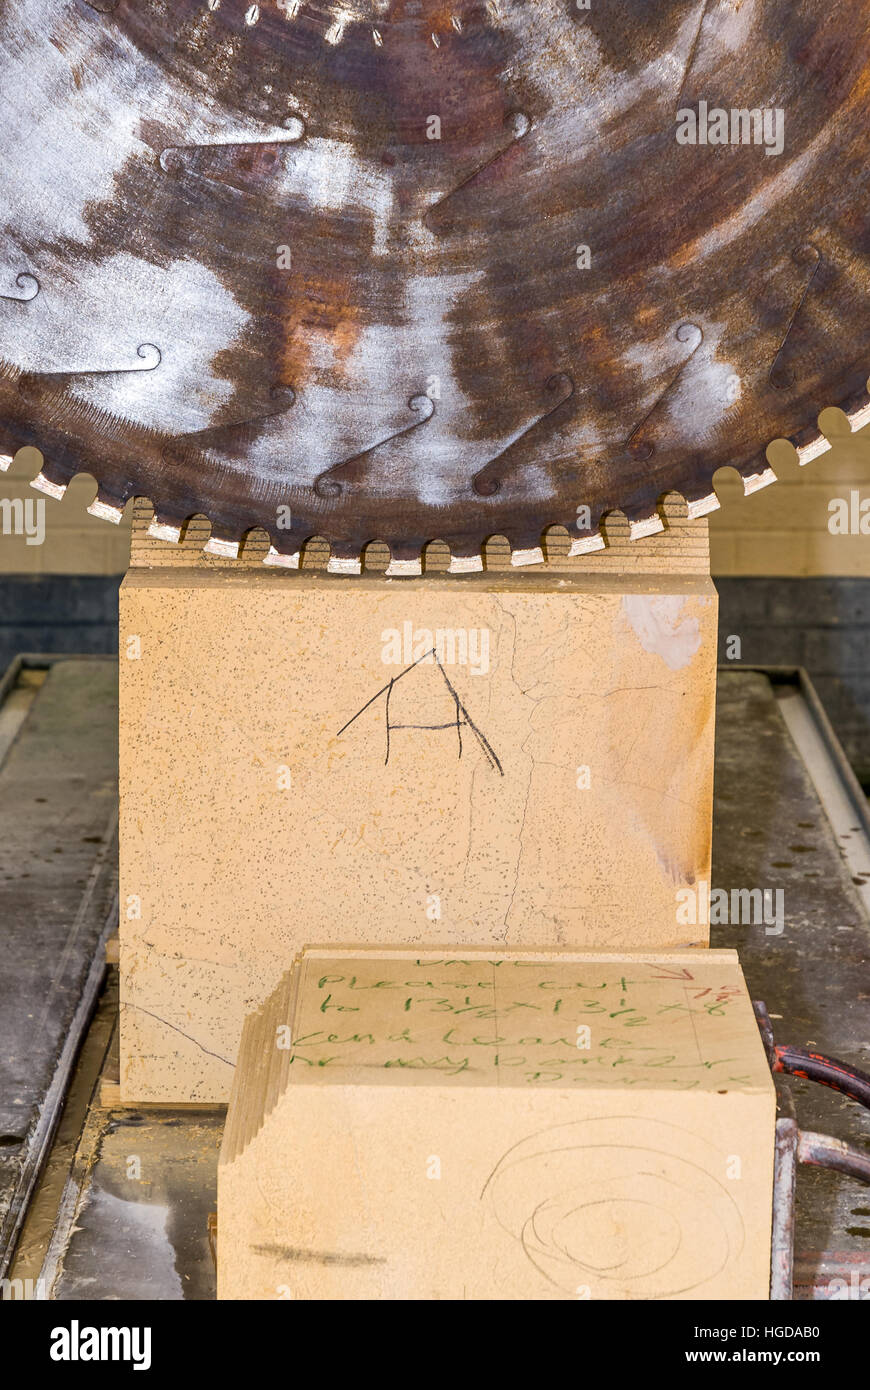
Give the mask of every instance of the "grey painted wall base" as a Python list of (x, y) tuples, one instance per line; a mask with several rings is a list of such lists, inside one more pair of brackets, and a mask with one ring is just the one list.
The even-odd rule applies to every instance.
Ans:
[[(807, 668), (851, 764), (864, 785), (870, 785), (870, 578), (717, 578), (720, 601), (720, 663), (737, 669), (741, 665), (802, 665)], [(117, 650), (118, 589), (122, 575), (110, 576), (6, 576), (0, 580), (0, 673), (18, 652), (113, 653)], [(736, 635), (741, 639), (740, 661), (728, 657), (728, 637)]]
[(102, 654), (117, 654), (118, 589), (123, 576), (27, 576), (7, 575), (0, 578), (0, 675), (14, 656), (21, 652)]

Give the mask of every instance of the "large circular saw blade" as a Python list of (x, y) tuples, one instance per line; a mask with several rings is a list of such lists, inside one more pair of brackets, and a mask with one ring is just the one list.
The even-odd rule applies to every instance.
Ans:
[(713, 473), (732, 464), (752, 487), (772, 479), (764, 449), (773, 438), (789, 436), (807, 458), (824, 447), (813, 422), (822, 406), (841, 404), (859, 424), (868, 408), (870, 0), (564, 0), (340, 0), (339, 4), (234, 0), (0, 0), (0, 215), (0, 447), (36, 444), (46, 456), (42, 485), (57, 490), (83, 469), (98, 478), (97, 510), (114, 516), (132, 494), (150, 497), (163, 535), (199, 512), (212, 519), (212, 544), (230, 553), (253, 526), (269, 532), (272, 558), (292, 560), (308, 537), (327, 537), (337, 562), (351, 566), (370, 540), (387, 541), (396, 564), (412, 568), (428, 540), (447, 540), (458, 568), (475, 565), (484, 537), (503, 533), (519, 555), (534, 555), (548, 525), (567, 526), (577, 549), (595, 548), (601, 515), (621, 508), (638, 535), (657, 530), (661, 494), (678, 490), (696, 515), (714, 506)]

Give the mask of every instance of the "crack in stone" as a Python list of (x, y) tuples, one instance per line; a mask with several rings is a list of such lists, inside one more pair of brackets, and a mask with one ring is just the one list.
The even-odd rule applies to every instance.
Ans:
[(177, 1033), (189, 1041), (203, 1053), (221, 1061), (232, 1069), (235, 1069), (235, 1064), (219, 1054), (207, 1048), (197, 1040), (176, 1025), (140, 1005), (127, 1001), (123, 1007), (131, 1008), (143, 1013)]

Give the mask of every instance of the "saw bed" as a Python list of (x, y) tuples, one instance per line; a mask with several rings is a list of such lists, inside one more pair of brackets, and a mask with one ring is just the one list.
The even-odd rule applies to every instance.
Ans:
[[(117, 971), (106, 939), (114, 917), (114, 668), (109, 659), (22, 658), (10, 668), (1, 709), (0, 823), (29, 869), (2, 882), (13, 971), (7, 973), (0, 1002), (0, 1095), (11, 1098), (16, 1114), (4, 1119), (0, 1196), (6, 1273), (51, 1299), (212, 1299), (216, 1284), (210, 1236), (224, 1108), (123, 1108), (117, 1089)], [(752, 996), (766, 1001), (778, 1039), (815, 1048), (867, 1068), (866, 1043), (860, 1035), (861, 982), (870, 940), (870, 837), (866, 804), (803, 672), (726, 669), (719, 673), (713, 887), (727, 889), (774, 882), (784, 890), (785, 928), (780, 936), (757, 926), (712, 927), (712, 945), (737, 947)], [(795, 1297), (824, 1298), (860, 1278), (870, 1251), (870, 1201), (863, 1186), (833, 1171), (799, 1167), (795, 1251)], [(789, 1088), (801, 1129), (820, 1130), (870, 1152), (870, 1118), (860, 1106), (821, 1086), (777, 1076), (781, 1099)], [(24, 1086), (19, 1065), (37, 1049), (41, 1061)], [(45, 758), (45, 738), (53, 739), (51, 760)], [(21, 769), (28, 769), (28, 791), (22, 791)]]

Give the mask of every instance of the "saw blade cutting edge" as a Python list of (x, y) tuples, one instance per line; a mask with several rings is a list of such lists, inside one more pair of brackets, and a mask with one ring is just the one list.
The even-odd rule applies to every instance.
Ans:
[(601, 518), (622, 510), (636, 538), (662, 529), (661, 497), (680, 492), (694, 517), (718, 507), (712, 479), (723, 465), (738, 470), (747, 493), (776, 480), (765, 453), (771, 440), (789, 438), (804, 464), (830, 447), (815, 423), (821, 408), (840, 405), (855, 430), (870, 421), (865, 337), (870, 315), (870, 0), (633, 0), (581, 9), (571, 0), (248, 2), (244, 0), (0, 0), (0, 468), (27, 444), (46, 458), (34, 485), (57, 497), (79, 471), (98, 479), (92, 512), (115, 521), (134, 495), (154, 503), (153, 533), (176, 540), (194, 514), (211, 520), (210, 552), (232, 556), (254, 528), (269, 534), (268, 563), (295, 566), (311, 537), (328, 539), (333, 571), (357, 573), (367, 543), (387, 542), (393, 574), (418, 573), (426, 543), (446, 540), (454, 572), (479, 568), (485, 539), (505, 535), (518, 565), (541, 560), (547, 528), (566, 527), (573, 555), (602, 548)]

